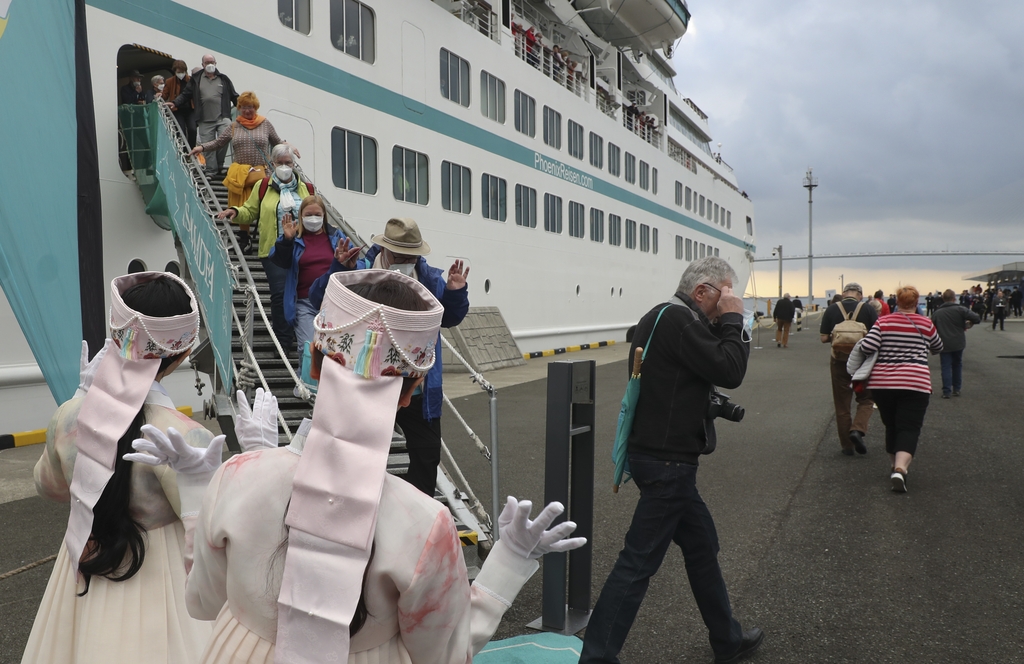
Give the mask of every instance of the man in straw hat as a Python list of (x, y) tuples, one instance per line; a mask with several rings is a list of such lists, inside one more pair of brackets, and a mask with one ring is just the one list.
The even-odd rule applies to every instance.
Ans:
[[(444, 312), (440, 327), (454, 327), (461, 323), (469, 308), (467, 280), (470, 268), (457, 259), (450, 268), (446, 282), (442, 270), (429, 265), (425, 258), (430, 252), (430, 247), (423, 239), (417, 223), (409, 218), (392, 218), (387, 222), (384, 233), (371, 238), (373, 245), (357, 263), (355, 269), (381, 269), (397, 271), (416, 280), (441, 302)], [(434, 496), (441, 446), (441, 417), (443, 398), (441, 359), (439, 355), (423, 385), (412, 397), (410, 404), (399, 412), (397, 422), (405, 435), (410, 463), (405, 479), (428, 495)], [(330, 275), (337, 272), (350, 270), (351, 256), (340, 243), (335, 258), (328, 273), (317, 280), (309, 290), (309, 300), (314, 307), (320, 308)], [(438, 335), (437, 346), (441, 343)]]
[[(547, 528), (564, 508), (552, 502), (531, 522), (531, 503), (510, 497), (499, 519), (500, 536), (473, 584), (469, 583), (455, 525), (447, 508), (386, 472), (396, 410), (407, 402), (436, 360), (438, 330), (445, 311), (427, 288), (408, 277), (379, 270), (332, 275), (315, 324), (313, 373), (320, 386), (311, 421), (306, 419), (287, 448), (270, 447), (235, 456), (216, 471), (208, 485), (195, 532), (195, 564), (188, 579), (185, 597), (191, 615), (216, 622), (213, 636), (202, 660), (206, 664), (233, 662), (307, 664), (326, 662), (377, 662), (381, 664), (468, 662), (487, 642), (524, 583), (538, 568), (537, 558), (549, 552), (567, 551), (586, 544), (583, 538), (566, 539), (576, 525), (569, 521)], [(135, 441), (175, 467), (192, 462), (174, 457), (171, 444), (158, 435), (151, 441)]]

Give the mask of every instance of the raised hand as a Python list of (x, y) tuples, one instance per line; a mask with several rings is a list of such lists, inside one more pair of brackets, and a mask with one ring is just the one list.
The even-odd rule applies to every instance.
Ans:
[(298, 225), (294, 220), (291, 213), (286, 213), (282, 218), (282, 231), (285, 239), (291, 241), (296, 237)]
[(356, 246), (349, 238), (345, 238), (344, 241), (339, 242), (336, 248), (334, 257), (336, 261), (347, 268), (352, 269), (356, 269), (360, 247)]
[(153, 466), (166, 465), (177, 473), (184, 475), (197, 475), (212, 474), (221, 464), (225, 435), (215, 437), (206, 449), (189, 446), (182, 434), (170, 426), (166, 434), (152, 424), (142, 425), (141, 432), (146, 437), (133, 440), (132, 446), (137, 452), (123, 455), (125, 460)]
[(560, 502), (549, 503), (541, 512), (535, 520), (530, 521), (529, 516), (533, 503), (527, 500), (519, 501), (510, 495), (498, 519), (500, 541), (505, 543), (510, 550), (524, 558), (536, 559), (550, 552), (563, 552), (578, 548), (586, 544), (587, 540), (581, 537), (566, 539), (575, 530), (576, 524), (569, 520), (549, 529), (550, 524), (565, 510)]
[(240, 446), (244, 452), (278, 447), (278, 405), (277, 398), (271, 393), (265, 392), (263, 388), (257, 388), (251, 409), (243, 391), (239, 390), (236, 395), (238, 413), (236, 417), (235, 430)]
[(456, 259), (449, 271), (446, 288), (450, 290), (455, 290), (463, 288), (466, 286), (470, 268), (464, 265), (463, 261)]
[(104, 344), (90, 362), (88, 355), (89, 348), (87, 343), (84, 339), (82, 342), (82, 351), (80, 361), (80, 382), (75, 396), (83, 396), (90, 388), (99, 365), (106, 353), (108, 348), (114, 344), (110, 339), (106, 339)]
[(732, 288), (724, 285), (721, 289), (721, 295), (718, 302), (718, 310), (720, 315), (726, 313), (743, 313), (743, 303), (742, 299), (736, 296)]

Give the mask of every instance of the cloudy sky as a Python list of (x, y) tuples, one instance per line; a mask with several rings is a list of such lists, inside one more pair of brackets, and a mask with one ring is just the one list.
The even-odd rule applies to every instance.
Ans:
[[(807, 191), (800, 186), (807, 168), (812, 167), (820, 185), (814, 192), (814, 253), (887, 250), (1024, 249), (1024, 12), (1022, 0), (968, 3), (939, 0), (863, 0), (854, 4), (814, 0), (688, 0), (693, 19), (674, 56), (677, 89), (709, 114), (712, 133), (755, 205), (758, 257), (770, 256), (772, 247), (782, 243), (785, 255), (807, 254)], [(1024, 260), (1024, 256), (926, 259), (815, 261), (816, 295), (854, 276), (869, 289), (911, 282), (923, 290), (934, 286), (964, 288), (961, 275), (1015, 260)], [(786, 262), (786, 289), (807, 293), (806, 263)], [(777, 290), (777, 264), (759, 264), (756, 275)]]

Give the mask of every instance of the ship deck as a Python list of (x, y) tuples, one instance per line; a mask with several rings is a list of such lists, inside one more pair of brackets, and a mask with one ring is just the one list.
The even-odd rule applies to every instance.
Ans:
[[(766, 642), (753, 661), (792, 662), (1016, 661), (1020, 656), (1019, 636), (1024, 625), (1020, 593), (1024, 568), (1018, 549), (1024, 536), (1019, 515), (1024, 505), (1022, 423), (1013, 400), (1024, 391), (1024, 319), (1010, 319), (1001, 333), (984, 324), (968, 332), (963, 397), (947, 400), (933, 396), (905, 496), (890, 492), (882, 426), (875, 413), (869, 426), (867, 456), (842, 457), (835, 432), (828, 368), (828, 346), (819, 343), (815, 325), (791, 336), (790, 349), (776, 349), (771, 330), (762, 330), (743, 387), (729, 392), (747, 411), (743, 423), (720, 423), (718, 450), (700, 463), (699, 487), (716, 520), (721, 547), (720, 558), (737, 618), (747, 627), (758, 625), (766, 631)], [(594, 600), (615, 559), (635, 505), (636, 491), (632, 485), (612, 495), (610, 449), (626, 374), (626, 344), (530, 361), (526, 367), (489, 373), (498, 388), (502, 493), (542, 502), (545, 379), (547, 362), (596, 358), (598, 411), (593, 588)], [(681, 554), (672, 549), (651, 586), (621, 657), (625, 661), (673, 662), (710, 660), (707, 635), (688, 588)], [(67, 508), (31, 496), (31, 470), (42, 448), (35, 446), (0, 451), (0, 574), (56, 553), (66, 525)], [(0, 662), (18, 661), (52, 566), (48, 563), (0, 581)], [(453, 417), (445, 413), (444, 436), (478, 495), (489, 496), (490, 470)], [(473, 428), (485, 437), (488, 430), (488, 399), (463, 375), (446, 375), (447, 392)], [(530, 633), (524, 625), (541, 615), (541, 574), (537, 574), (524, 588), (494, 638)], [(940, 385), (937, 358), (932, 360), (933, 385)]]

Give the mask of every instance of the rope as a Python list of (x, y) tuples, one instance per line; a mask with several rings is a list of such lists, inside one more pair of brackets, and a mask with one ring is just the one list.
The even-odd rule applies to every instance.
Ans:
[(453, 470), (456, 475), (456, 478), (464, 489), (456, 489), (464, 492), (470, 500), (469, 509), (483, 525), (489, 528), (493, 527), (490, 515), (488, 515), (482, 504), (472, 490), (467, 480), (458, 465), (455, 461), (448, 447), (442, 439), (441, 443), (443, 452), (446, 461), (445, 468)]
[[(272, 393), (252, 350), (248, 343), (243, 339), (241, 343), (243, 350), (248, 357), (248, 360), (242, 362), (243, 371), (255, 372), (259, 379), (263, 387), (268, 393)], [(289, 441), (294, 437), (284, 418), (280, 410), (278, 413), (278, 420), (284, 430)], [(232, 309), (233, 316), (237, 325), (241, 326), (236, 312)], [(285, 365), (291, 370), (289, 361), (285, 357)], [(236, 376), (236, 380), (242, 375), (240, 371)], [(276, 344), (276, 338), (271, 335)]]
[(45, 558), (23, 566), (0, 575), (0, 581), (4, 580), (52, 561), (56, 559), (58, 555), (54, 554)]
[(479, 452), (490, 462), (491, 460), (491, 453), (489, 449), (475, 433), (461, 415), (446, 395), (442, 394), (444, 402), (449, 406), (457, 419), (462, 425), (475, 444)]

